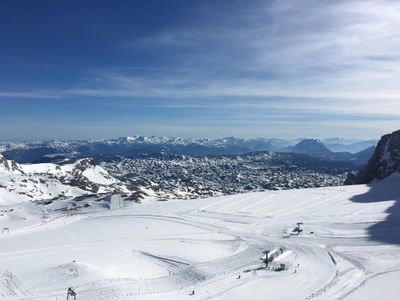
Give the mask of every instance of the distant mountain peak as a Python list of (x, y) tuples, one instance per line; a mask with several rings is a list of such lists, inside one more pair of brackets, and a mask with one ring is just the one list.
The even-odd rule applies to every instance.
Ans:
[(127, 136), (126, 139), (128, 141), (135, 141), (136, 139), (136, 137), (134, 136)]
[(297, 144), (293, 147), (292, 152), (297, 153), (305, 154), (320, 155), (327, 155), (331, 154), (331, 151), (318, 139), (304, 139)]

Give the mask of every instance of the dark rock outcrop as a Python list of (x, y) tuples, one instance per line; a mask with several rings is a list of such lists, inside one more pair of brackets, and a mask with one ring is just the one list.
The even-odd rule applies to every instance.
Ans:
[(400, 130), (399, 130), (389, 134), (382, 136), (376, 148), (374, 153), (370, 159), (365, 167), (357, 174), (349, 174), (344, 184), (348, 185), (351, 184), (366, 184), (370, 182), (375, 179), (380, 180), (385, 178), (396, 172), (400, 172)]
[(11, 161), (4, 158), (0, 153), (0, 167), (7, 171), (12, 172), (24, 173), (20, 167), (16, 162), (11, 160)]

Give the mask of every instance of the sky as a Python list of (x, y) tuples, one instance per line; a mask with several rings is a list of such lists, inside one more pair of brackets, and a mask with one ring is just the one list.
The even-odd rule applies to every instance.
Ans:
[(299, 137), (318, 137), (375, 138), (400, 128), (400, 1), (305, 0), (281, 1), (160, 0), (132, 1), (74, 0), (42, 1), (1, 0), (0, 8), (0, 140), (47, 139), (98, 139), (134, 135), (183, 136), (216, 138), (225, 136), (294, 138)]

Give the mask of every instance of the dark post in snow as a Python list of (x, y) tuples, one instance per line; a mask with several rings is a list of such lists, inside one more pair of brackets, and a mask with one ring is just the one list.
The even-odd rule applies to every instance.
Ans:
[(73, 296), (73, 299), (76, 300), (76, 292), (71, 288), (73, 287), (69, 287), (67, 291), (67, 300), (69, 300), (69, 296)]
[(268, 268), (269, 258), (269, 252), (271, 251), (267, 250), (263, 252), (265, 255), (266, 256), (264, 260), (263, 261), (265, 264), (265, 268)]
[(297, 233), (298, 236), (303, 230), (302, 228), (301, 230), (301, 225), (303, 224), (302, 222), (298, 222), (296, 227), (294, 228), (292, 232)]

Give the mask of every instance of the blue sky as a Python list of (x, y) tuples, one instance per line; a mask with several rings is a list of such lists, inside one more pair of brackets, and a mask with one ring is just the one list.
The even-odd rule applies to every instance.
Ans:
[(0, 139), (57, 139), (105, 138), (139, 134), (154, 135), (208, 137), (239, 136), (244, 137), (326, 137), (333, 136), (367, 138), (400, 129), (400, 1), (293, 1), (173, 1), (60, 1), (37, 1), (5, 0), (0, 2)]

